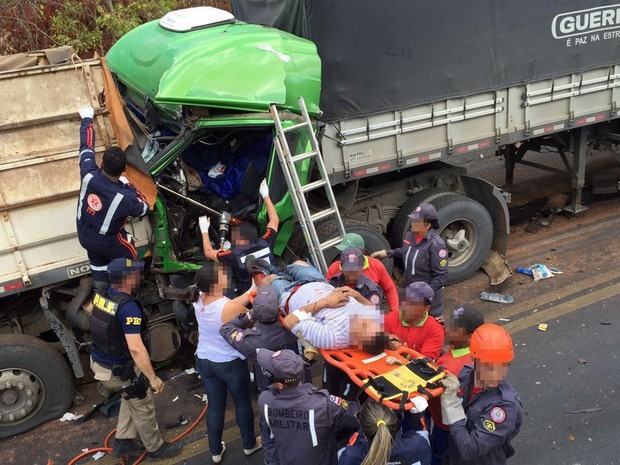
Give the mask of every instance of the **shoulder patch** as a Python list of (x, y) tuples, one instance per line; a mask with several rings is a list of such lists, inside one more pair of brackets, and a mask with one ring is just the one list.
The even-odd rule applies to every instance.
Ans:
[(443, 259), (439, 262), (439, 266), (442, 267), (442, 268), (447, 266), (447, 260)]
[(88, 195), (87, 199), (87, 203), (92, 210), (96, 212), (98, 212), (102, 209), (103, 205), (101, 200), (99, 196), (93, 193), (92, 193)]
[(381, 304), (379, 295), (375, 294), (372, 294), (369, 299), (373, 304), (377, 305)]
[(446, 258), (448, 254), (447, 251), (447, 249), (443, 248), (438, 251), (438, 256), (441, 258)]
[(238, 343), (242, 341), (244, 337), (244, 335), (243, 331), (236, 331), (232, 336), (233, 340)]
[(341, 405), (342, 404), (342, 400), (340, 397), (332, 395), (330, 395), (329, 398), (329, 400), (337, 405)]
[(483, 425), (486, 430), (491, 432), (495, 431), (495, 424), (493, 421), (485, 419), (484, 421), (483, 419)]
[(506, 417), (506, 413), (502, 408), (498, 407), (494, 407), (491, 411), (490, 413), (490, 417), (492, 421), (498, 424), (499, 424), (505, 421)]
[(353, 446), (356, 442), (359, 434), (360, 433), (356, 432), (351, 435), (351, 436), (348, 443), (349, 446)]

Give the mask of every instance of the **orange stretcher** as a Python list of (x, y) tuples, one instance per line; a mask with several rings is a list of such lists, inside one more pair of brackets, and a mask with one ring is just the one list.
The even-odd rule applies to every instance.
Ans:
[(355, 349), (333, 350), (320, 350), (326, 362), (342, 370), (349, 376), (351, 380), (372, 398), (382, 403), (393, 410), (409, 410), (414, 406), (410, 399), (417, 396), (423, 396), (428, 400), (441, 394), (444, 388), (435, 383), (445, 376), (443, 369), (435, 364), (418, 352), (410, 348), (402, 347), (395, 351), (387, 350), (378, 355), (372, 355)]

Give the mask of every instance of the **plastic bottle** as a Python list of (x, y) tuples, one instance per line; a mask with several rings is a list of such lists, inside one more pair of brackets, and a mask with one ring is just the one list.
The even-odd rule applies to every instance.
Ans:
[(528, 268), (518, 267), (514, 269), (516, 272), (524, 274), (531, 276), (533, 275), (533, 271)]

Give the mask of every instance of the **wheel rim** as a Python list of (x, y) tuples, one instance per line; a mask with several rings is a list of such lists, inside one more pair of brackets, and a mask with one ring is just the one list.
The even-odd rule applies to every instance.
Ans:
[(447, 246), (449, 254), (449, 267), (455, 267), (464, 264), (473, 254), (477, 244), (478, 234), (476, 226), (470, 221), (466, 219), (461, 218), (452, 221), (441, 230), (440, 234)]
[(19, 368), (7, 368), (0, 371), (0, 424), (15, 424), (25, 421), (37, 413), (40, 409), (45, 399), (45, 391), (44, 386), (39, 377), (27, 370)]

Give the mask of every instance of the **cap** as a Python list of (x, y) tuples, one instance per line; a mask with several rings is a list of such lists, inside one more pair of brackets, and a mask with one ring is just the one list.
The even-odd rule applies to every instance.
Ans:
[(255, 320), (261, 323), (268, 323), (277, 320), (278, 316), (278, 297), (276, 289), (270, 285), (259, 286), (256, 292), (253, 303), (252, 313)]
[(422, 301), (426, 299), (430, 302), (432, 302), (434, 297), (434, 292), (430, 285), (424, 282), (415, 282), (408, 285), (405, 289), (405, 296), (406, 300), (411, 301)]
[(470, 343), (470, 352), (473, 358), (480, 360), (481, 362), (498, 363), (509, 363), (514, 357), (514, 350), (512, 341), (508, 332), (502, 326), (487, 323), (476, 329), (472, 335)]
[(361, 235), (354, 233), (346, 233), (339, 245), (335, 246), (338, 250), (342, 251), (348, 247), (352, 247), (360, 249), (363, 249), (365, 246), (364, 240)]
[(292, 384), (302, 378), (304, 367), (304, 363), (301, 357), (291, 350), (285, 349), (274, 352), (264, 348), (257, 350), (257, 360), (264, 373), (271, 382), (278, 381), (287, 384)]
[(340, 256), (341, 268), (344, 270), (359, 270), (363, 269), (364, 263), (364, 256), (361, 249), (352, 247), (347, 247), (341, 252)]
[(472, 334), (478, 327), (482, 326), (485, 322), (484, 316), (481, 312), (471, 305), (465, 304), (455, 309), (450, 316), (450, 324), (455, 327), (460, 328), (464, 328), (468, 334)]
[(438, 220), (438, 216), (437, 211), (434, 206), (428, 203), (423, 203), (418, 205), (412, 213), (408, 215), (408, 219), (409, 218), (413, 220), (417, 220), (421, 219), (427, 221), (434, 221)]
[(144, 267), (144, 261), (140, 260), (132, 260), (124, 258), (118, 258), (110, 262), (107, 267), (107, 272), (109, 277), (111, 281), (119, 281), (130, 273), (137, 271), (143, 271)]

